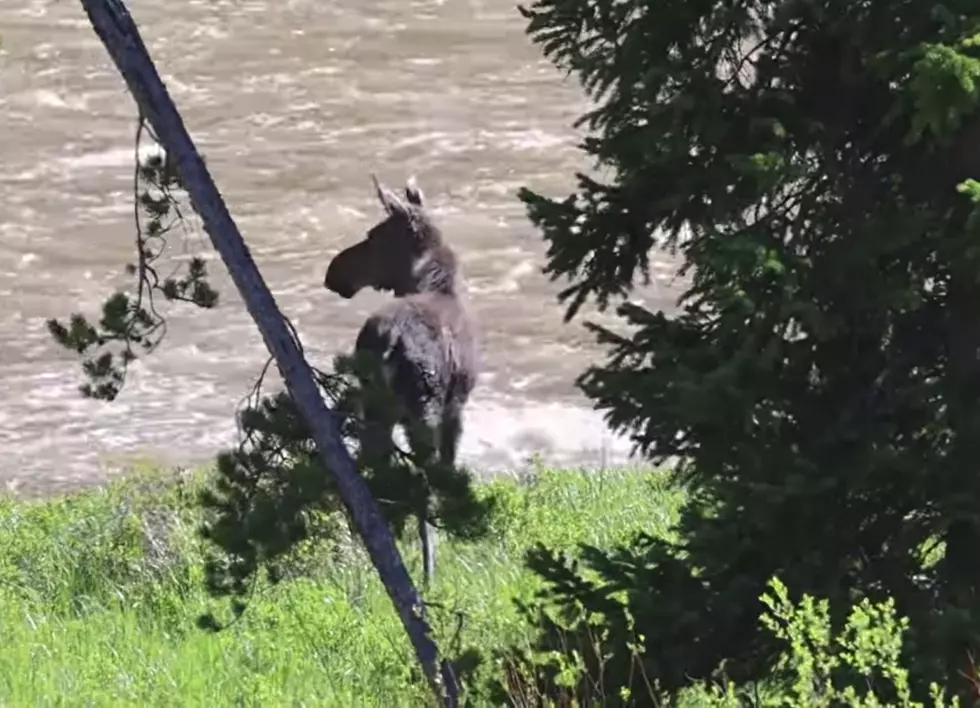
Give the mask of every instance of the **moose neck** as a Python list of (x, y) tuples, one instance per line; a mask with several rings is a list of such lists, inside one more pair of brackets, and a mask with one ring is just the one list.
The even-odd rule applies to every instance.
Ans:
[(461, 283), (456, 257), (453, 251), (444, 244), (440, 243), (426, 250), (414, 263), (412, 269), (412, 281), (407, 293), (431, 293), (454, 297), (458, 296)]

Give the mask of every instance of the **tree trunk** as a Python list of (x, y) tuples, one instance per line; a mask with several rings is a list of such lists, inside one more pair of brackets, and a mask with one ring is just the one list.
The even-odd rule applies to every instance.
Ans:
[(410, 638), (427, 679), (441, 704), (457, 706), (457, 685), (450, 664), (441, 660), (423, 614), (421, 602), (388, 528), (342, 440), (337, 421), (324, 402), (311, 371), (256, 266), (236, 226), (184, 126), (180, 116), (158, 74), (129, 13), (122, 0), (80, 0), (94, 28), (120, 72), (143, 115), (153, 127), (168, 156), (172, 158), (215, 249), (219, 253), (277, 365), (288, 390), (309, 427), (324, 465), (336, 476), (339, 491), (346, 506)]

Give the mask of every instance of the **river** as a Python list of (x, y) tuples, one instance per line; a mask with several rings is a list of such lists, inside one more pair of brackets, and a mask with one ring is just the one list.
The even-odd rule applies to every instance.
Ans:
[[(246, 0), (133, 0), (128, 4), (144, 40), (281, 308), (294, 324), (313, 363), (322, 366), (350, 347), (362, 319), (386, 297), (370, 291), (346, 302), (321, 287), (326, 264), (337, 251), (360, 237), (380, 216), (369, 173), (396, 187), (415, 174), (439, 223), (460, 254), (483, 333), (485, 371), (467, 414), (460, 460), (482, 470), (517, 470), (533, 454), (552, 464), (598, 465), (624, 462), (630, 445), (611, 434), (572, 382), (600, 353), (578, 320), (566, 326), (555, 297), (560, 287), (541, 275), (546, 247), (515, 196), (522, 185), (559, 198), (570, 193), (574, 172), (586, 167), (572, 123), (588, 106), (577, 83), (556, 70), (524, 34), (524, 22), (511, 0), (305, 0), (262, 2)], [(132, 259), (132, 178), (135, 107), (79, 4), (70, 0), (0, 0), (0, 298), (0, 485), (23, 492), (59, 489), (100, 480), (138, 460), (185, 465), (200, 464), (235, 441), (234, 411), (266, 360), (262, 341), (219, 263), (214, 262), (222, 302), (214, 311), (169, 307), (169, 337), (159, 350), (133, 368), (124, 393), (113, 404), (86, 400), (76, 392), (82, 378), (77, 360), (51, 342), (44, 320), (80, 310), (93, 315), (111, 290), (126, 282), (122, 267)], [(666, 306), (676, 295), (671, 261), (665, 256), (654, 262), (655, 283), (636, 294), (650, 306)], [(209, 251), (198, 238), (188, 248)]]

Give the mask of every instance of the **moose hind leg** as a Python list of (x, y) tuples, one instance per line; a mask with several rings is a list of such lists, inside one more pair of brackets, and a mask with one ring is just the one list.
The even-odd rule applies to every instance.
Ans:
[[(420, 420), (415, 420), (405, 428), (416, 464), (427, 477), (433, 463), (437, 462), (436, 451), (439, 447), (439, 426), (432, 423), (438, 418), (434, 415), (423, 413)], [(423, 565), (423, 586), (429, 587), (434, 576), (436, 549), (436, 530), (428, 520), (429, 503), (431, 498), (431, 492), (426, 484), (425, 494), (416, 513)]]
[[(431, 492), (426, 484), (425, 497), (418, 512), (418, 526), (423, 565), (423, 583), (426, 588), (430, 587), (435, 572), (436, 554), (436, 528), (428, 522), (429, 505), (431, 498)], [(436, 456), (428, 456), (427, 463), (424, 468), (427, 473)]]
[(440, 463), (447, 467), (455, 466), (459, 440), (462, 434), (462, 405), (452, 405), (447, 406), (442, 418), (439, 440), (439, 451)]
[[(459, 439), (462, 431), (461, 406), (449, 406), (442, 412), (441, 421), (429, 428), (429, 439), (421, 443), (431, 445), (429, 449), (433, 454), (438, 447), (438, 459), (428, 458), (430, 464), (434, 462), (448, 468), (454, 467)], [(436, 547), (436, 529), (426, 520), (424, 513), (418, 517), (420, 541), (423, 558), (423, 576), (427, 587), (434, 575)]]
[(423, 513), (418, 516), (418, 522), (420, 542), (423, 564), (423, 586), (426, 588), (430, 587), (434, 576), (436, 548), (436, 534), (435, 529), (428, 521), (425, 514)]
[(373, 469), (391, 463), (394, 450), (393, 430), (394, 424), (388, 420), (383, 412), (367, 407), (364, 413), (364, 423), (361, 442), (361, 453), (362, 461)]

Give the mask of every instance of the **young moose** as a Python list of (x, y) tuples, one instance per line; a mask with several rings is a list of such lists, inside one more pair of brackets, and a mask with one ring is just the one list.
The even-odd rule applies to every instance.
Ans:
[[(405, 190), (405, 200), (372, 177), (387, 217), (368, 231), (366, 238), (339, 253), (328, 266), (324, 282), (326, 288), (348, 299), (365, 287), (392, 292), (396, 299), (369, 317), (360, 330), (355, 345), (355, 355), (367, 353), (379, 358), (383, 374), (400, 406), (396, 419), (404, 424), (413, 453), (425, 458), (428, 452), (437, 450), (439, 463), (453, 466), (462, 429), (462, 411), (477, 380), (477, 350), (474, 325), (462, 299), (464, 287), (455, 255), (424, 208), (423, 194), (411, 178)], [(369, 408), (364, 411), (367, 432), (360, 445), (374, 459), (388, 460), (393, 447), (391, 415), (372, 413)], [(435, 562), (434, 533), (426, 518), (426, 510), (419, 510), (419, 525), (425, 584), (431, 580)], [(426, 434), (426, 441), (412, 432), (416, 425)]]

